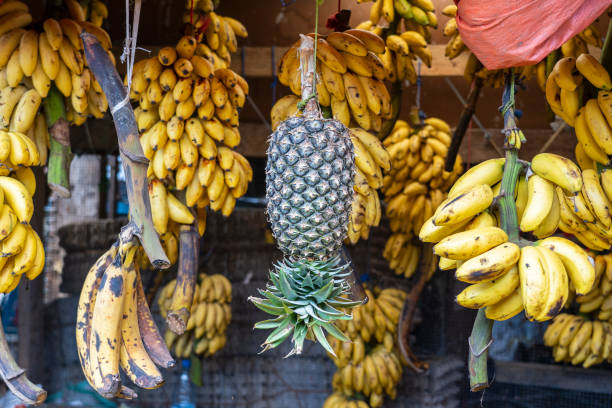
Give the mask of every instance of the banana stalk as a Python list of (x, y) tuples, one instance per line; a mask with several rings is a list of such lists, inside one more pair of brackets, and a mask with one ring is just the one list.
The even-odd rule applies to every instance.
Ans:
[(4, 332), (3, 326), (0, 323), (0, 376), (12, 393), (14, 394), (25, 404), (38, 406), (44, 402), (47, 395), (46, 391), (30, 381), (26, 376), (24, 370), (18, 366), (11, 353)]
[[(189, 319), (191, 306), (192, 306), (197, 274), (199, 245), (199, 237), (197, 225), (197, 218), (194, 214), (195, 221), (190, 225), (181, 225), (179, 231), (179, 257), (176, 287), (172, 296), (171, 303), (167, 316), (167, 320), (168, 328), (173, 332), (179, 335), (183, 334), (186, 328)], [(184, 202), (184, 196), (179, 198)]]
[(404, 302), (398, 323), (398, 343), (402, 358), (407, 365), (416, 373), (421, 373), (429, 368), (428, 362), (420, 361), (411, 349), (408, 341), (419, 298), (426, 283), (437, 266), (437, 258), (433, 252), (433, 244), (429, 243), (420, 243), (420, 252), (422, 255), (420, 259), (417, 271), (419, 278), (410, 291)]
[[(136, 235), (139, 239), (152, 264), (158, 268), (166, 268), (170, 266), (170, 262), (165, 254), (158, 235), (153, 226), (151, 208), (148, 191), (147, 174), (148, 161), (144, 156), (139, 139), (139, 134), (132, 107), (128, 102), (114, 111), (111, 107), (111, 111), (117, 133), (119, 148), (126, 180), (130, 210), (129, 233)], [(117, 106), (125, 100), (127, 93), (122, 81), (106, 52), (100, 45), (95, 36), (84, 31), (81, 35), (88, 64), (93, 74), (100, 84), (109, 102), (109, 106), (113, 107)]]
[(49, 187), (61, 197), (66, 198), (71, 196), (69, 178), (69, 172), (72, 156), (69, 133), (69, 124), (66, 119), (66, 115), (63, 96), (53, 84), (46, 98), (44, 98), (43, 103), (48, 126), (50, 130), (49, 134), (50, 138), (50, 149), (48, 163), (48, 171), (47, 180)]
[(483, 85), (482, 78), (476, 77), (473, 86), (468, 95), (466, 104), (453, 134), (446, 158), (445, 165), (445, 171), (452, 171), (457, 157), (458, 151), (471, 119), (475, 112), (476, 105)]
[(612, 19), (609, 23), (607, 32), (603, 46), (601, 51), (600, 62), (609, 73), (612, 69)]
[[(501, 227), (507, 234), (510, 242), (520, 244), (517, 210), (514, 202), (514, 192), (517, 181), (522, 169), (522, 164), (518, 160), (518, 150), (515, 146), (508, 143), (510, 132), (516, 131), (516, 124), (514, 114), (514, 80), (512, 74), (507, 76), (502, 101), (506, 139), (504, 146), (506, 150), (506, 159), (501, 184), (500, 194), (497, 203), (500, 213)], [(469, 360), (468, 365), (471, 391), (475, 392), (489, 387), (487, 364), (488, 348), (492, 342), (492, 336), (493, 320), (487, 319), (485, 315), (485, 309), (481, 308), (477, 314), (469, 340)]]

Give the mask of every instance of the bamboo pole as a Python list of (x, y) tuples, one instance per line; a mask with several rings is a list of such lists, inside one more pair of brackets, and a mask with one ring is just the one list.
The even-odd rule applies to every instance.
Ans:
[(81, 36), (88, 65), (93, 74), (100, 84), (107, 98), (117, 133), (120, 155), (125, 176), (130, 210), (130, 220), (128, 224), (132, 234), (138, 237), (152, 265), (158, 268), (168, 268), (170, 264), (161, 244), (158, 235), (153, 226), (151, 208), (148, 192), (147, 169), (149, 160), (144, 156), (140, 143), (138, 130), (132, 107), (129, 102), (127, 92), (112, 62), (105, 51), (100, 45), (95, 36), (83, 31)]

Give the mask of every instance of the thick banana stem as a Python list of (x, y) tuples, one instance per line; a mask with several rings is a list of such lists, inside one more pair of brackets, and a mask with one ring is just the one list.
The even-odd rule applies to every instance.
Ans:
[[(519, 132), (516, 128), (514, 113), (514, 87), (512, 73), (507, 77), (502, 100), (504, 125), (506, 157), (501, 184), (501, 188), (497, 203), (500, 213), (501, 228), (507, 233), (510, 241), (519, 245), (520, 241), (517, 211), (514, 199), (514, 192), (517, 181), (522, 169), (522, 165), (518, 158), (518, 149), (508, 143), (508, 139), (513, 131), (516, 139)], [(487, 365), (488, 349), (493, 340), (492, 336), (493, 320), (489, 320), (485, 314), (485, 308), (480, 308), (477, 314), (469, 340), (469, 358), (468, 365), (471, 391), (475, 392), (489, 387)]]
[(179, 335), (184, 333), (190, 314), (195, 288), (198, 264), (199, 238), (197, 227), (197, 216), (196, 219), (192, 225), (180, 225), (179, 236), (179, 257), (176, 287), (172, 296), (171, 303), (167, 317), (167, 323), (170, 330)]
[(600, 62), (608, 72), (612, 72), (612, 20), (609, 20), (608, 28), (604, 43), (603, 44), (601, 52)]
[(488, 372), (487, 367), (488, 349), (492, 341), (492, 336), (493, 320), (488, 319), (485, 315), (485, 309), (481, 307), (478, 311), (471, 334), (468, 340), (469, 348), (469, 359), (468, 366), (470, 381), (470, 388), (473, 393), (489, 387)]
[(23, 369), (19, 367), (10, 352), (6, 339), (2, 324), (0, 324), (0, 376), (11, 392), (19, 398), (24, 404), (37, 406), (43, 403), (47, 396), (47, 392), (32, 382), (27, 378)]
[(107, 98), (117, 133), (119, 148), (126, 180), (130, 213), (130, 222), (134, 235), (138, 236), (151, 263), (158, 268), (169, 268), (170, 263), (164, 251), (153, 225), (151, 207), (148, 191), (147, 174), (148, 161), (144, 155), (140, 144), (138, 129), (132, 108), (127, 98), (127, 92), (117, 72), (105, 50), (101, 47), (95, 36), (84, 31), (81, 34), (88, 65), (101, 86)]
[(474, 83), (467, 97), (467, 101), (458, 123), (453, 134), (446, 158), (445, 165), (445, 171), (452, 171), (456, 160), (459, 149), (470, 122), (475, 112), (476, 106), (483, 84), (482, 79), (477, 77), (474, 81)]
[(47, 96), (43, 101), (44, 108), (48, 126), (50, 130), (49, 134), (50, 138), (50, 149), (48, 163), (48, 170), (47, 181), (50, 188), (61, 197), (66, 198), (70, 197), (69, 169), (72, 158), (69, 125), (66, 116), (63, 96), (53, 84)]

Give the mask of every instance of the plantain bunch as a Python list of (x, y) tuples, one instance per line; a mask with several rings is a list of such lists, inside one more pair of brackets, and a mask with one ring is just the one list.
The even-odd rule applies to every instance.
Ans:
[(215, 69), (224, 68), (229, 68), (231, 61), (231, 53), (237, 52), (237, 37), (246, 38), (248, 33), (244, 25), (239, 21), (233, 18), (219, 15), (214, 12), (215, 5), (213, 0), (185, 0), (185, 11), (183, 15), (183, 23), (189, 26), (194, 36), (201, 45), (202, 50), (206, 53), (207, 57), (213, 64)]
[[(224, 347), (227, 339), (225, 332), (231, 320), (231, 309), (232, 289), (229, 280), (221, 274), (206, 275), (201, 273), (199, 277), (200, 282), (196, 287), (190, 315), (185, 332), (179, 336), (168, 329), (165, 334), (165, 341), (168, 348), (174, 348), (174, 354), (179, 358), (188, 358), (193, 354), (204, 357), (211, 356)], [(162, 289), (158, 300), (161, 314), (165, 318), (172, 301), (172, 294), (175, 290), (176, 280), (172, 280)]]
[(580, 315), (562, 313), (557, 316), (547, 328), (543, 338), (545, 346), (553, 348), (552, 352), (555, 362), (566, 362), (575, 365), (581, 365), (586, 368), (605, 362), (612, 362), (612, 326), (609, 322), (594, 319), (590, 320)]
[(420, 245), (414, 241), (425, 220), (432, 216), (435, 209), (446, 197), (446, 193), (462, 171), (461, 159), (458, 155), (453, 171), (449, 172), (444, 170), (446, 156), (451, 139), (449, 125), (443, 120), (431, 117), (422, 122), (416, 117), (411, 124), (402, 120), (398, 120), (389, 136), (382, 141), (391, 157), (391, 170), (383, 178), (383, 192), (386, 205), (386, 214), (389, 219), (392, 233), (388, 239), (382, 256), (389, 262), (390, 268), (397, 274), (409, 278), (413, 275), (417, 268), (420, 255)]
[[(242, 77), (227, 68), (214, 69), (213, 64), (200, 52), (202, 44), (198, 44), (193, 36), (183, 36), (175, 47), (163, 47), (156, 56), (135, 63), (130, 98), (139, 102), (135, 114), (141, 135), (140, 139), (144, 154), (150, 161), (148, 173), (150, 179), (149, 192), (152, 208), (153, 222), (158, 233), (163, 236), (168, 230), (169, 220), (182, 224), (192, 224), (195, 218), (190, 208), (195, 209), (200, 236), (205, 232), (207, 206), (229, 217), (235, 207), (236, 199), (245, 194), (252, 176), (252, 170), (246, 158), (234, 150), (240, 142), (240, 133), (238, 129), (238, 116), (248, 92), (248, 85)], [(178, 191), (185, 197), (180, 200), (176, 197)]]
[(419, 58), (427, 67), (431, 67), (432, 61), (432, 52), (427, 46), (431, 39), (430, 27), (435, 29), (438, 25), (433, 2), (429, 0), (375, 0), (370, 9), (370, 19), (359, 24), (356, 28), (370, 31), (385, 38), (386, 50), (379, 56), (387, 68), (388, 74), (387, 79), (392, 82), (408, 80), (412, 84), (416, 83), (417, 77), (417, 71), (414, 66), (413, 60)]
[(106, 398), (115, 398), (132, 399), (137, 397), (136, 393), (122, 383), (120, 370), (137, 386), (144, 389), (154, 389), (163, 385), (164, 380), (158, 367), (169, 368), (174, 366), (175, 362), (166, 346), (153, 318), (146, 300), (136, 256), (140, 245), (134, 241), (116, 243), (97, 260), (86, 276), (78, 304), (76, 330), (76, 342), (80, 363), (86, 380), (99, 394)]
[[(391, 118), (392, 111), (390, 95), (384, 83), (390, 68), (379, 56), (385, 52), (385, 42), (377, 35), (365, 30), (351, 29), (343, 32), (334, 32), (327, 35), (316, 35), (317, 41), (316, 55), (317, 59), (317, 79), (316, 90), (318, 102), (326, 113), (342, 123), (347, 127), (358, 127), (375, 133), (381, 131), (383, 120)], [(305, 98), (310, 95), (301, 95), (301, 75), (298, 55), (299, 39), (289, 49), (280, 59), (277, 72), (279, 82), (289, 87), (293, 94)], [(297, 108), (294, 102), (296, 98), (279, 99), (272, 109), (272, 127), (275, 128), (280, 122), (282, 117), (287, 117), (296, 113)], [(316, 34), (309, 34), (314, 39)]]
[(329, 397), (324, 406), (335, 407), (344, 407), (343, 401), (350, 401), (358, 406), (367, 406), (364, 397), (371, 407), (382, 407), (384, 393), (394, 399), (397, 392), (397, 386), (402, 376), (402, 368), (399, 358), (399, 352), (395, 342), (397, 326), (402, 308), (407, 295), (404, 291), (393, 288), (366, 290), (369, 303), (353, 308), (353, 320), (338, 320), (338, 328), (347, 335), (350, 341), (343, 342), (330, 335), (328, 340), (336, 356), (329, 354), (338, 368), (332, 379), (332, 386), (335, 393)]

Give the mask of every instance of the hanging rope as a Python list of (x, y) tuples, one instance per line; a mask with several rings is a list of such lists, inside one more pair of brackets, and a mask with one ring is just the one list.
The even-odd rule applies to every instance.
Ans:
[(271, 46), (271, 65), (273, 76), (272, 74), (273, 79), (271, 85), (270, 84), (272, 96), (272, 106), (274, 105), (277, 99), (277, 92), (278, 78), (276, 70), (275, 51), (276, 53), (275, 46)]
[[(306, 96), (302, 95), (303, 96), (302, 100), (298, 102), (297, 107), (300, 112), (304, 110), (307, 104), (311, 99), (316, 98), (316, 68), (313, 76), (312, 82), (312, 89), (313, 89), (311, 94)], [(315, 36), (314, 41), (314, 55), (315, 67), (316, 67), (317, 55), (318, 33), (318, 23), (319, 15), (318, 17), (319, 4), (319, 0), (315, 0), (315, 23), (314, 32)], [(304, 73), (301, 74), (304, 75)]]
[(126, 0), (125, 3), (126, 34), (123, 51), (120, 57), (121, 62), (126, 64), (127, 86), (125, 98), (117, 104), (110, 108), (110, 113), (113, 114), (118, 110), (129, 103), (129, 98), (132, 81), (133, 68), (135, 61), (135, 56), (141, 8), (141, 0), (134, 0), (134, 5), (133, 20), (130, 28), (130, 0)]

